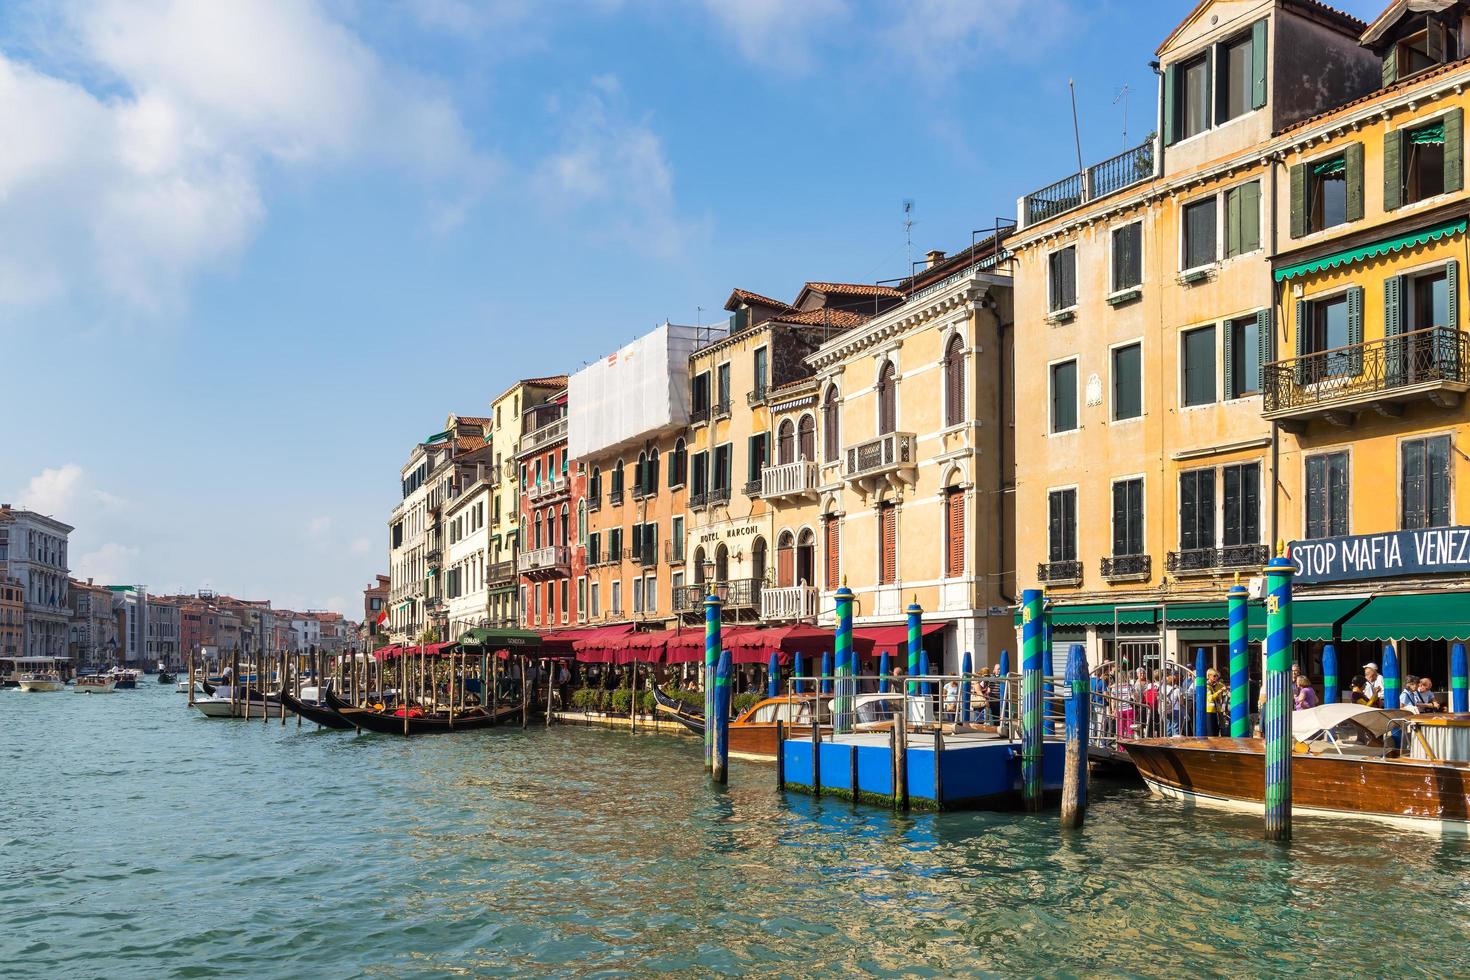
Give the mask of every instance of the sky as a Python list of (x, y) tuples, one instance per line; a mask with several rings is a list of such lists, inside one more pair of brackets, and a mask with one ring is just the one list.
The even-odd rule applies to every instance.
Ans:
[[(1152, 131), (1157, 87), (1147, 61), (1192, 4), (1183, 0), (458, 0), (5, 0), (0, 22), (0, 498), (70, 522), (73, 575), (169, 592), (209, 588), (286, 607), (361, 614), (361, 592), (387, 564), (387, 522), (408, 452), (453, 413), (477, 415), (515, 378), (573, 371), (663, 322), (713, 322), (734, 286), (791, 299), (805, 280), (872, 282), (903, 276), (910, 256), (902, 204), (913, 201), (912, 254), (967, 247), (973, 232), (1015, 215), (1017, 197), (1077, 170), (1068, 80), (1075, 84), (1082, 156), (1090, 165), (1141, 141)], [(1341, 0), (1337, 7), (1370, 19), (1383, 1)]]

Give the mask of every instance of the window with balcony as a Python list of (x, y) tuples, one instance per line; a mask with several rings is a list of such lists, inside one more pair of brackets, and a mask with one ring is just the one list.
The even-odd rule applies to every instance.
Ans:
[(690, 492), (699, 504), (703, 503), (708, 494), (708, 452), (702, 451), (694, 453), (690, 459)]
[[(1077, 488), (1068, 488), (1048, 492), (1048, 561), (1054, 568), (1061, 563), (1072, 564), (1077, 561)], [(1050, 580), (1054, 578), (1071, 578), (1076, 576), (1068, 574), (1053, 574), (1049, 570), (1044, 577)]]
[(1050, 371), (1050, 394), (1051, 432), (1058, 433), (1075, 430), (1078, 424), (1077, 389), (1077, 363), (1074, 359), (1051, 365)]
[(1111, 292), (1120, 293), (1139, 287), (1142, 283), (1142, 222), (1134, 222), (1112, 230), (1111, 236)]
[(1297, 303), (1301, 315), (1298, 333), (1298, 383), (1311, 384), (1333, 377), (1354, 374), (1358, 360), (1357, 352), (1346, 348), (1361, 342), (1361, 290), (1354, 289), (1334, 296)]
[(1112, 486), (1112, 554), (1114, 558), (1145, 555), (1144, 534), (1144, 482), (1141, 477), (1115, 481)]
[(945, 426), (955, 426), (962, 424), (965, 419), (964, 341), (962, 337), (956, 334), (951, 336), (946, 345), (943, 363)]
[(1401, 441), (1401, 528), (1409, 530), (1449, 526), (1450, 520), (1452, 442), (1449, 435), (1432, 436)]
[(1114, 348), (1112, 352), (1112, 420), (1120, 421), (1142, 417), (1141, 343), (1133, 343)]
[(759, 495), (759, 488), (762, 474), (769, 462), (769, 433), (761, 432), (748, 437), (747, 456), (747, 488), (751, 496)]
[(1048, 257), (1049, 310), (1054, 313), (1072, 308), (1077, 304), (1076, 252), (1075, 246), (1069, 246), (1051, 253)]
[(1224, 496), (1223, 507), (1223, 543), (1226, 548), (1259, 543), (1260, 533), (1260, 464), (1253, 462), (1226, 466), (1222, 470)]
[(711, 404), (710, 377), (707, 371), (695, 376), (691, 381), (691, 422), (707, 421), (709, 417)]
[(1216, 538), (1215, 529), (1216, 507), (1215, 502), (1216, 474), (1214, 469), (1208, 468), (1181, 473), (1179, 480), (1179, 546), (1181, 551), (1200, 551), (1214, 548)]
[(878, 512), (880, 533), (879, 548), (879, 584), (892, 584), (897, 582), (897, 509), (893, 503), (885, 502), (879, 506)]
[(715, 414), (728, 413), (731, 405), (731, 375), (730, 364), (726, 362), (718, 365), (717, 370), (716, 395), (714, 407)]
[(877, 384), (878, 416), (878, 427), (880, 435), (896, 431), (896, 369), (891, 361), (886, 361), (880, 371)]
[(1349, 459), (1346, 451), (1309, 456), (1306, 461), (1306, 479), (1307, 515), (1305, 536), (1310, 539), (1349, 535)]
[(1225, 194), (1226, 229), (1225, 242), (1225, 256), (1229, 258), (1256, 251), (1261, 247), (1260, 229), (1261, 225), (1260, 180), (1255, 180), (1230, 189)]
[(601, 532), (589, 532), (587, 539), (587, 565), (596, 565), (602, 563), (601, 540)]
[(1216, 399), (1215, 326), (1210, 325), (1181, 332), (1181, 386), (1182, 404), (1187, 407), (1213, 403)]
[(789, 419), (785, 419), (778, 428), (777, 447), (777, 461), (779, 465), (786, 465), (795, 461), (795, 424)]
[(1186, 271), (1198, 269), (1213, 264), (1217, 257), (1217, 197), (1213, 195), (1186, 205), (1183, 209), (1181, 269)]
[(752, 542), (751, 551), (751, 563), (752, 577), (764, 583), (767, 579), (769, 571), (766, 539), (758, 535)]
[(816, 457), (815, 444), (816, 438), (814, 417), (810, 414), (802, 414), (797, 426), (797, 447), (798, 459), (804, 461), (813, 461)]
[(716, 497), (729, 498), (732, 482), (732, 446), (727, 443), (714, 447), (711, 494)]
[(623, 549), (623, 530), (620, 526), (608, 530), (608, 561), (615, 563), (621, 562), (624, 558)]
[(829, 463), (839, 461), (841, 453), (839, 423), (839, 397), (835, 385), (829, 385), (826, 390), (822, 404), (823, 426), (824, 460)]

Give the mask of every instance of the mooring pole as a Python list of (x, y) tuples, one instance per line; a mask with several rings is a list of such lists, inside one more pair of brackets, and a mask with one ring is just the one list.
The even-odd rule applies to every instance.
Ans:
[(1075, 643), (1070, 646), (1065, 677), (1069, 690), (1069, 696), (1065, 706), (1065, 765), (1061, 809), (1061, 826), (1065, 828), (1079, 828), (1083, 825), (1087, 806), (1088, 748), (1091, 697), (1087, 662), (1082, 644)]
[(853, 730), (854, 690), (854, 675), (853, 622), (852, 615), (854, 594), (845, 583), (835, 592), (836, 622), (834, 643), (837, 681), (836, 696), (833, 708), (833, 736), (848, 734)]
[(1239, 583), (1238, 579), (1227, 593), (1230, 669), (1230, 736), (1236, 738), (1247, 738), (1251, 735), (1249, 691), (1249, 658), (1247, 632), (1247, 589)]
[[(1199, 737), (1211, 735), (1207, 727), (1208, 703), (1208, 695), (1205, 675), (1206, 671), (1206, 656), (1203, 648), (1197, 648), (1195, 662), (1194, 695), (1194, 736)], [(1183, 735), (1183, 726), (1181, 725), (1179, 734)]]
[(713, 771), (713, 744), (712, 721), (714, 713), (713, 697), (714, 675), (722, 645), (721, 634), (721, 601), (716, 594), (712, 593), (705, 598), (705, 625), (706, 629), (705, 644), (704, 672), (703, 676), (705, 700), (704, 764), (706, 771)]
[(728, 738), (731, 691), (732, 658), (729, 650), (723, 650), (718, 659), (715, 674), (715, 688), (713, 726), (713, 778), (719, 785), (728, 785), (728, 757), (729, 747)]
[(962, 678), (959, 687), (959, 702), (957, 706), (954, 721), (956, 725), (969, 723), (971, 719), (970, 705), (971, 701), (971, 675), (973, 671), (973, 662), (971, 653), (967, 651), (962, 654), (960, 669)]
[(1400, 707), (1401, 691), (1401, 680), (1400, 667), (1393, 643), (1386, 643), (1383, 648), (1382, 656), (1383, 708), (1387, 710), (1395, 710)]
[(784, 792), (785, 786), (785, 764), (784, 745), (786, 733), (783, 720), (777, 719), (776, 724), (776, 738), (777, 750), (775, 763), (777, 792)]
[[(909, 678), (919, 676), (921, 672), (922, 646), (922, 608), (918, 605), (916, 596), (906, 610), (907, 622), (907, 653), (906, 672)], [(920, 693), (920, 689), (914, 681), (910, 680), (905, 687), (907, 697), (911, 698)], [(903, 716), (907, 718), (907, 706)]]
[(1334, 644), (1328, 643), (1324, 648), (1322, 656), (1323, 674), (1323, 693), (1322, 704), (1338, 703), (1340, 699), (1339, 667), (1337, 653)]
[(1470, 711), (1470, 675), (1470, 669), (1467, 669), (1467, 657), (1464, 643), (1454, 643), (1451, 653), (1450, 681), (1451, 712), (1462, 713)]
[(1263, 723), (1265, 738), (1265, 839), (1275, 841), (1289, 841), (1291, 837), (1292, 809), (1292, 751), (1290, 675), (1293, 638), (1292, 593), (1293, 562), (1283, 555), (1279, 555), (1266, 566), (1267, 592), (1266, 601), (1267, 623), (1266, 645), (1267, 663), (1267, 694)]
[(1023, 799), (1026, 810), (1039, 813), (1043, 804), (1042, 768), (1043, 764), (1042, 720), (1042, 642), (1045, 635), (1043, 593), (1041, 589), (1026, 589), (1022, 595), (1023, 637), (1021, 699), (1022, 748), (1021, 754)]

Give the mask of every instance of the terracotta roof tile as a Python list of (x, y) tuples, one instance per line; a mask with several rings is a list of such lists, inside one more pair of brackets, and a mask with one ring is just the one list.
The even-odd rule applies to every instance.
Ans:
[(463, 415), (456, 415), (452, 417), (458, 422), (474, 425), (487, 425), (491, 423), (492, 419), (488, 417), (478, 417)]
[(521, 383), (526, 385), (555, 387), (558, 386), (565, 387), (567, 383), (568, 377), (566, 374), (559, 375), (531, 378), (522, 379)]
[(732, 292), (725, 305), (725, 309), (733, 311), (741, 303), (750, 303), (768, 306), (781, 310), (788, 310), (793, 309), (790, 304), (747, 290), (736, 288)]
[(791, 324), (829, 326), (847, 328), (860, 326), (868, 322), (872, 317), (867, 314), (832, 308), (786, 313), (770, 318), (772, 321)]
[(902, 298), (903, 294), (893, 287), (880, 285), (826, 282), (807, 282), (804, 287), (804, 291), (808, 290), (839, 295), (874, 296)]

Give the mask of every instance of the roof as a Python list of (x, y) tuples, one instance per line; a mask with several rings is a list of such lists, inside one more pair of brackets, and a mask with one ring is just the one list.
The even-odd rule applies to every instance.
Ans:
[[(1281, 6), (1294, 8), (1356, 39), (1367, 26), (1365, 22), (1354, 16), (1318, 0), (1281, 0)], [(1215, 0), (1201, 0), (1166, 37), (1154, 52), (1161, 56), (1183, 30), (1198, 19)]]
[(523, 385), (532, 386), (557, 387), (565, 387), (569, 377), (565, 374), (549, 376), (523, 379), (518, 383)]
[(845, 328), (860, 326), (872, 319), (872, 315), (834, 308), (826, 308), (800, 312), (785, 313), (769, 318), (769, 321), (792, 324), (825, 326)]
[[(829, 294), (857, 296), (875, 296), (901, 298), (903, 293), (893, 287), (881, 285), (828, 282), (806, 282), (802, 290), (803, 294), (809, 291)], [(797, 306), (801, 297), (799, 294)]]
[(769, 306), (781, 310), (789, 310), (794, 308), (790, 304), (747, 290), (737, 288), (732, 291), (725, 305), (725, 309), (733, 312), (740, 304), (756, 304)]
[(469, 452), (484, 448), (490, 443), (482, 437), (476, 436), (456, 436), (455, 441), (456, 449), (461, 452)]
[(454, 423), (466, 423), (472, 425), (479, 425), (483, 426), (491, 424), (493, 420), (488, 417), (480, 417), (454, 414), (450, 416)]
[(1420, 72), (1347, 102), (1341, 104), (1287, 126), (1282, 130), (1282, 134), (1315, 124), (1349, 109), (1366, 103), (1376, 98), (1403, 90), (1426, 81), (1451, 73), (1470, 64), (1470, 56), (1443, 64), (1435, 68)]
[(1441, 11), (1453, 6), (1454, 0), (1393, 0), (1368, 26), (1359, 39), (1363, 45), (1371, 45), (1383, 37), (1391, 27), (1399, 21), (1404, 14), (1410, 12), (1412, 6), (1414, 12), (1423, 13), (1426, 7), (1433, 7)]

